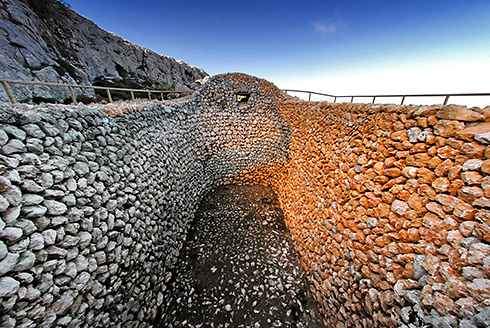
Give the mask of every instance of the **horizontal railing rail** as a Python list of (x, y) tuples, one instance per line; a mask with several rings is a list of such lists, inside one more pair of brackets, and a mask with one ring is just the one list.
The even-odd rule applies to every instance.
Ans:
[(308, 101), (311, 101), (311, 96), (312, 94), (330, 97), (334, 98), (334, 102), (335, 104), (338, 98), (350, 98), (350, 102), (353, 104), (354, 98), (373, 98), (372, 103), (375, 103), (376, 98), (386, 98), (401, 97), (401, 105), (403, 105), (407, 97), (444, 97), (444, 105), (447, 105), (448, 101), (451, 96), (490, 96), (490, 93), (461, 93), (439, 94), (417, 94), (381, 95), (351, 95), (339, 96), (328, 94), (311, 91), (298, 90), (286, 89), (281, 90), (285, 92), (293, 92), (308, 93), (309, 95)]
[(0, 78), (0, 82), (1, 82), (6, 93), (11, 103), (15, 105), (16, 100), (10, 88), (9, 84), (34, 85), (43, 86), (64, 87), (68, 88), (72, 102), (76, 105), (78, 104), (75, 94), (73, 90), (75, 88), (85, 89), (89, 89), (106, 90), (108, 99), (111, 104), (113, 102), (110, 90), (111, 91), (121, 91), (130, 92), (131, 98), (134, 102), (135, 98), (134, 94), (138, 92), (141, 93), (146, 93), (150, 101), (152, 100), (151, 95), (153, 93), (160, 93), (162, 102), (164, 99), (164, 94), (175, 93), (192, 93), (193, 91), (160, 90), (135, 89), (127, 88), (96, 86), (70, 84), (35, 81), (18, 80), (6, 79)]

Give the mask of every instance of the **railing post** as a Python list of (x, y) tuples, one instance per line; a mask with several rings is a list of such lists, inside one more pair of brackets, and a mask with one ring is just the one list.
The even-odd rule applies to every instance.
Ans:
[(353, 103), (354, 97), (353, 95), (351, 98), (351, 103)]
[(336, 101), (337, 97), (334, 97), (334, 103), (336, 103)]
[(405, 100), (406, 96), (403, 96), (402, 98), (401, 105), (403, 105)]
[(445, 98), (443, 105), (447, 105), (450, 95), (447, 95)]
[(375, 103), (376, 96), (373, 96), (372, 104), (376, 104)]
[(78, 104), (76, 98), (74, 94), (73, 89), (71, 86), (68, 86), (68, 87), (72, 101), (75, 106), (79, 105)]
[(134, 94), (133, 90), (130, 90), (131, 97), (132, 101), (135, 101)]
[(109, 103), (112, 103), (112, 99), (111, 94), (109, 89), (105, 89), (107, 90), (107, 92)]
[(151, 100), (151, 95), (149, 90), (148, 92), (148, 98), (150, 102)]
[(161, 94), (161, 101), (164, 101), (164, 95), (162, 91)]
[(311, 101), (311, 92), (309, 92), (309, 100), (307, 101)]
[(7, 82), (6, 81), (2, 81), (2, 84), (12, 104), (15, 104), (16, 102), (16, 101)]

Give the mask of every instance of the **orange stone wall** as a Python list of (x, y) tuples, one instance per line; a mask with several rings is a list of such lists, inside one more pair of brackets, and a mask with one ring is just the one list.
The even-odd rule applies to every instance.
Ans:
[(376, 327), (413, 326), (482, 327), (490, 322), (490, 108), (471, 110), (461, 106), (376, 106), (369, 104), (336, 104), (289, 100), (280, 103), (280, 113), (291, 128), (289, 162), (255, 167), (229, 179), (224, 183), (257, 183), (272, 186), (279, 196), (285, 219), (324, 315), (324, 322), (327, 327)]

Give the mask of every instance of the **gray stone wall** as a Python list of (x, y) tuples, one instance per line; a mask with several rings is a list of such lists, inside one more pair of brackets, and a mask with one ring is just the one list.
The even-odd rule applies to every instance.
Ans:
[[(287, 160), (288, 133), (270, 96), (256, 87), (260, 80), (233, 82), (233, 77), (215, 77), (198, 93), (187, 100), (163, 104), (156, 102), (143, 104), (143, 111), (136, 111), (137, 105), (123, 105), (130, 113), (115, 117), (107, 115), (107, 108), (53, 105), (0, 105), (0, 321), (2, 327), (66, 326), (70, 327), (89, 326), (150, 327), (167, 292), (165, 284), (171, 277), (171, 271), (197, 204), (206, 188), (216, 180), (259, 164)], [(247, 104), (239, 103), (235, 94), (237, 87), (251, 95)]]

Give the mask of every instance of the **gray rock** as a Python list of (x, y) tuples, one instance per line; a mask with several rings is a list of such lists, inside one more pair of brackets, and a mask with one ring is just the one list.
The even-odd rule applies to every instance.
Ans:
[(44, 200), (45, 199), (41, 196), (37, 194), (24, 194), (22, 203), (24, 206), (28, 206), (37, 205), (43, 202)]
[(26, 271), (32, 268), (34, 265), (36, 258), (36, 257), (33, 252), (27, 251), (23, 253), (22, 253), (14, 269), (16, 271)]
[(80, 177), (84, 176), (89, 173), (89, 167), (87, 163), (83, 162), (78, 162), (74, 164), (73, 169), (76, 172), (77, 176), (81, 176)]
[(76, 199), (74, 195), (75, 194), (70, 194), (62, 198), (62, 202), (68, 206), (69, 207), (75, 206), (76, 204)]
[(25, 144), (21, 141), (17, 139), (11, 139), (8, 143), (1, 147), (0, 152), (2, 154), (8, 155), (16, 153), (22, 153), (27, 151)]
[(67, 210), (68, 210), (66, 205), (60, 202), (53, 200), (45, 200), (44, 203), (47, 209), (47, 213), (51, 215), (61, 215), (67, 212)]
[(27, 207), (23, 207), (22, 210), (23, 213), (26, 218), (34, 218), (41, 217), (47, 212), (47, 208), (43, 206), (25, 206)]
[(31, 180), (25, 179), (22, 184), (23, 189), (24, 189), (29, 192), (35, 193), (39, 193), (48, 188), (44, 187), (43, 187), (37, 183)]
[(0, 260), (2, 260), (7, 256), (8, 252), (7, 247), (4, 243), (4, 242), (0, 240)]
[(59, 135), (60, 132), (58, 128), (49, 123), (45, 122), (39, 122), (38, 124), (42, 130), (45, 134), (51, 137), (55, 137), (55, 136)]
[(11, 224), (15, 222), (19, 216), (20, 214), (20, 207), (10, 207), (7, 211), (3, 213), (3, 220), (7, 223)]
[(28, 286), (26, 296), (25, 294), (25, 299), (29, 301), (33, 301), (40, 298), (41, 294), (41, 293), (38, 289), (31, 287), (33, 286)]
[(2, 129), (0, 129), (0, 147), (4, 145), (8, 142), (9, 139), (7, 133)]
[(41, 233), (34, 232), (30, 237), (30, 243), (29, 248), (33, 250), (40, 250), (44, 248), (44, 238)]
[(407, 135), (411, 143), (415, 143), (419, 141), (418, 138), (419, 134), (423, 131), (421, 129), (417, 127), (414, 127), (407, 130)]
[(7, 199), (0, 195), (0, 212), (2, 212), (6, 211), (9, 206), (9, 203)]
[(14, 138), (18, 139), (22, 141), (26, 138), (26, 133), (22, 130), (12, 125), (4, 125), (3, 127), (2, 125), (2, 130), (6, 132), (6, 133)]
[(7, 273), (12, 271), (16, 264), (18, 260), (19, 256), (19, 254), (9, 253), (4, 257), (4, 259), (0, 261), (0, 275), (4, 275)]
[(3, 277), (1, 278), (0, 279), (0, 297), (9, 297), (15, 294), (19, 290), (20, 284), (18, 281), (10, 277)]
[(56, 231), (52, 229), (49, 229), (42, 232), (42, 237), (43, 235), (45, 245), (53, 245), (56, 241), (57, 233)]
[(84, 231), (79, 233), (79, 238), (80, 247), (85, 248), (83, 247), (87, 247), (90, 243), (92, 239), (92, 235), (89, 233)]
[(81, 272), (87, 270), (89, 263), (88, 259), (85, 257), (81, 255), (79, 255), (75, 260), (76, 268), (78, 272)]
[(13, 227), (6, 227), (0, 233), (0, 237), (11, 242), (13, 242), (18, 240), (23, 237), (23, 232), (21, 228)]

